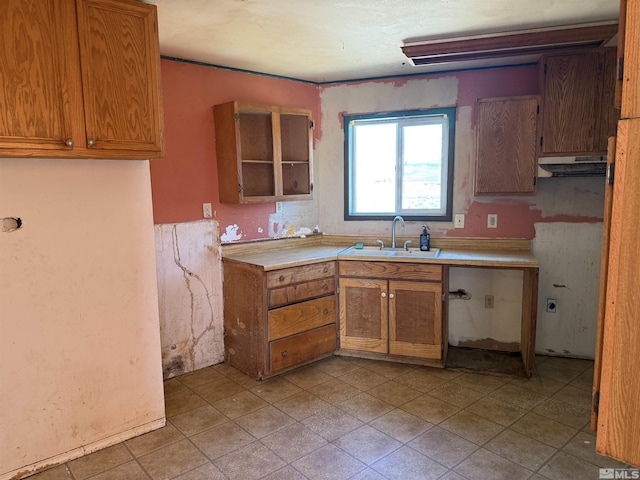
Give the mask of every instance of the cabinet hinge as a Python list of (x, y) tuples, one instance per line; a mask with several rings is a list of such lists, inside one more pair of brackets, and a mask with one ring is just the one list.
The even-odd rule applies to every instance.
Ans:
[(310, 122), (310, 128), (314, 128), (315, 124), (314, 126), (314, 122), (312, 119)]
[(237, 121), (241, 120), (240, 119), (240, 115), (239, 113), (235, 113), (234, 115), (234, 119)]
[(544, 66), (544, 70), (543, 68), (544, 72), (545, 76), (547, 73), (547, 65), (545, 62)]
[(441, 297), (442, 295), (442, 300), (444, 303), (446, 296), (445, 298), (445, 293), (442, 293)]
[(539, 144), (540, 142), (540, 146), (543, 146), (543, 136), (541, 136), (540, 139)]
[(314, 188), (314, 184), (312, 182), (310, 185), (310, 191), (312, 192)]
[(533, 178), (533, 186), (536, 186), (537, 178), (535, 175)]
[(163, 130), (160, 130), (160, 135), (159, 133), (160, 139), (161, 143), (163, 140)]
[(540, 107), (541, 106), (537, 105), (536, 112), (537, 116), (540, 112)]
[(623, 80), (624, 72), (624, 59), (623, 57), (619, 57), (618, 59), (617, 57), (616, 73), (616, 77), (618, 81), (622, 81)]
[(340, 288), (338, 285), (336, 288), (336, 294), (340, 294)]
[(600, 394), (598, 390), (594, 395), (593, 398), (593, 410), (597, 415), (599, 412), (599, 404)]
[(614, 185), (615, 175), (615, 163), (609, 163), (607, 167), (607, 184), (610, 185)]
[(238, 192), (241, 193), (243, 192), (243, 186), (240, 184), (238, 184)]

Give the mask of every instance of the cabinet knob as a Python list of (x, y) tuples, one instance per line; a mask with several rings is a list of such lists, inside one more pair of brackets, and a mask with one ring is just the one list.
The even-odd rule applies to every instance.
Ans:
[(390, 293), (389, 296), (390, 299), (392, 299), (396, 296), (392, 293)]
[(328, 290), (328, 284), (324, 283), (322, 288), (324, 289), (322, 290)]
[(282, 357), (286, 357), (288, 356), (288, 352), (286, 351), (284, 351), (281, 353)]
[(72, 139), (70, 138), (65, 141), (65, 145), (70, 148), (72, 148), (74, 145), (74, 143)]
[(382, 292), (381, 295), (382, 298), (386, 298), (387, 295), (386, 292)]
[(89, 147), (93, 147), (97, 144), (96, 143), (95, 139), (91, 138), (87, 140), (87, 146)]
[(323, 313), (325, 314), (323, 315), (328, 315), (329, 311), (328, 309), (324, 309)]

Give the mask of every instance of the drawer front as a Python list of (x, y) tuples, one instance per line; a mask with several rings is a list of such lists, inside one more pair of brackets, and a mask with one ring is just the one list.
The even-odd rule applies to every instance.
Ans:
[(291, 284), (304, 282), (335, 276), (335, 261), (325, 262), (271, 271), (267, 272), (267, 289), (276, 288)]
[(273, 308), (298, 302), (326, 295), (334, 294), (336, 290), (335, 285), (335, 277), (332, 277), (275, 288), (268, 291), (268, 302), (269, 308)]
[(442, 266), (430, 264), (412, 263), (372, 262), (356, 261), (339, 261), (339, 276), (394, 279), (433, 281), (442, 281)]
[(296, 334), (325, 325), (336, 322), (336, 295), (324, 297), (268, 311), (268, 337), (269, 341), (274, 340)]
[(273, 372), (311, 360), (324, 354), (331, 353), (337, 349), (336, 324), (332, 324), (279, 340), (270, 342), (270, 362), (271, 372)]

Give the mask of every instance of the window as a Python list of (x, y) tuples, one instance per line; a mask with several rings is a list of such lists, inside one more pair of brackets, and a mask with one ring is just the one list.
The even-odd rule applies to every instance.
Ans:
[(455, 119), (455, 107), (428, 110), (345, 116), (345, 220), (374, 220), (389, 219), (398, 214), (409, 220), (452, 221), (453, 154)]

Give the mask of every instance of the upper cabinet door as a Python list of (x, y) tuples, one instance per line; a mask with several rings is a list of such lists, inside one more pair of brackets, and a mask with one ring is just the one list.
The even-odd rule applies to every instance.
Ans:
[(58, 150), (71, 151), (74, 144), (83, 143), (83, 131), (80, 76), (77, 66), (77, 51), (75, 5), (74, 0), (41, 0), (35, 1), (13, 0), (1, 0), (0, 5), (0, 89), (0, 155), (18, 155), (27, 156), (39, 152), (41, 156), (50, 154)]
[(159, 52), (156, 7), (142, 3), (119, 0), (78, 0), (77, 9), (81, 67), (83, 84), (87, 148), (91, 151), (100, 151), (100, 156), (118, 156), (117, 152), (131, 152), (137, 156), (147, 154), (151, 157), (161, 156), (163, 147)]
[(536, 133), (538, 102), (538, 96), (525, 96), (521, 97), (512, 97), (477, 99), (477, 142), (475, 188), (475, 195), (535, 195), (535, 181), (537, 161), (536, 152)]
[(596, 52), (587, 53), (552, 55), (544, 58), (543, 75), (543, 107), (541, 153), (545, 155), (602, 154), (606, 153), (606, 145), (596, 145), (595, 139), (600, 137), (597, 132), (600, 102), (602, 91), (602, 69), (601, 54)]

